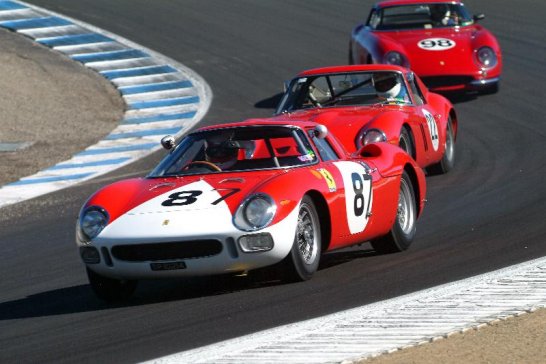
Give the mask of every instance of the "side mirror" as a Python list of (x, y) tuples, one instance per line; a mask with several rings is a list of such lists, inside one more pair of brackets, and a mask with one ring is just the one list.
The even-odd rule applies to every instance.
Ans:
[(176, 146), (175, 139), (172, 135), (167, 135), (161, 139), (161, 144), (163, 148), (167, 150), (171, 150)]
[(328, 131), (325, 125), (317, 125), (314, 130), (314, 135), (319, 139), (323, 139), (327, 137)]
[(481, 13), (479, 14), (475, 14), (473, 17), (474, 21), (477, 21), (475, 22), (485, 19), (485, 14)]

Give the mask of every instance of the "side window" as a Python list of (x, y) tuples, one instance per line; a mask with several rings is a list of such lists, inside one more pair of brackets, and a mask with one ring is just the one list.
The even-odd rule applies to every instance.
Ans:
[(335, 152), (326, 139), (321, 139), (314, 136), (311, 137), (313, 141), (316, 146), (321, 158), (323, 161), (338, 160), (339, 158)]
[(408, 82), (412, 93), (414, 98), (414, 101), (417, 106), (422, 105), (425, 103), (425, 99), (420, 89), (415, 80), (413, 73), (409, 73), (407, 76)]

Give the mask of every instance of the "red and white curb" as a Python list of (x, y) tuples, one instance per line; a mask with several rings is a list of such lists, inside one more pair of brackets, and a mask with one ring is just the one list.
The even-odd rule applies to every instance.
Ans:
[(68, 160), (12, 183), (0, 187), (0, 208), (9, 205), (74, 185), (112, 171), (148, 155), (160, 148), (160, 139), (168, 133), (178, 138), (199, 122), (209, 109), (212, 98), (210, 87), (200, 76), (180, 63), (116, 35), (77, 20), (20, 1), (0, 0), (0, 26), (26, 36), (94, 70), (107, 79), (117, 88), (126, 104), (127, 110), (119, 124), (108, 136)]
[(279, 327), (269, 330), (152, 360), (145, 363), (254, 363), (353, 363), (359, 360), (435, 341), (454, 334), (481, 327), (491, 323), (546, 307), (546, 257), (503, 269), (407, 295), (306, 321)]

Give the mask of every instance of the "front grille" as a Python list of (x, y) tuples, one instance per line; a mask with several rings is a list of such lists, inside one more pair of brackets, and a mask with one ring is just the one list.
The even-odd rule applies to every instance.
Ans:
[(429, 88), (447, 87), (464, 85), (468, 84), (473, 81), (473, 77), (469, 76), (432, 76), (430, 77), (423, 77), (422, 80), (425, 85)]
[(209, 239), (211, 240), (200, 240), (192, 241), (172, 242), (126, 245), (119, 245), (112, 247), (111, 251), (113, 256), (118, 260), (135, 262), (146, 261), (172, 260), (177, 259), (187, 259), (207, 257), (217, 255), (222, 251), (223, 247), (221, 241)]

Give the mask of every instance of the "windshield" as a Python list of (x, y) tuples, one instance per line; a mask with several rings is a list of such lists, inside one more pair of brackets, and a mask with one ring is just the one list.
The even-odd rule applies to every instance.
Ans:
[(353, 72), (317, 75), (302, 77), (292, 80), (277, 109), (276, 113), (290, 112), (301, 109), (316, 107), (351, 106), (372, 105), (380, 103), (409, 104), (410, 99), (404, 79), (401, 73), (396, 71), (378, 71), (374, 72)]
[(423, 29), (440, 28), (469, 25), (473, 23), (473, 19), (468, 13), (462, 4), (444, 3), (431, 3), (429, 4), (417, 4), (387, 7), (373, 10), (369, 17), (367, 25), (376, 30), (392, 30), (415, 29)]
[(301, 166), (316, 163), (317, 158), (305, 134), (299, 128), (283, 126), (250, 126), (244, 127), (214, 129), (195, 132), (183, 138), (175, 150), (165, 157), (148, 177), (157, 177), (237, 171), (246, 171)]

